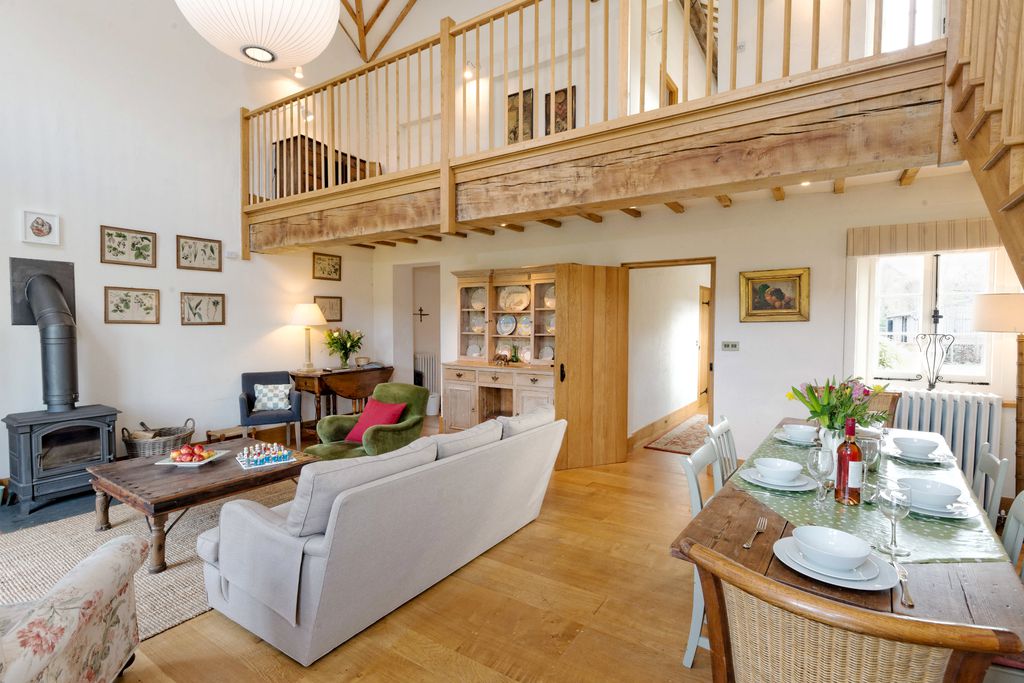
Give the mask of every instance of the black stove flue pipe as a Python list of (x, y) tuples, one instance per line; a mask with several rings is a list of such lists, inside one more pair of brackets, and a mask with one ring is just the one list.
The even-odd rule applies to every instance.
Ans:
[(76, 325), (61, 287), (53, 277), (43, 274), (30, 277), (25, 288), (26, 297), (40, 332), (43, 388), (43, 399), (48, 412), (66, 412), (74, 409), (79, 396), (78, 389)]

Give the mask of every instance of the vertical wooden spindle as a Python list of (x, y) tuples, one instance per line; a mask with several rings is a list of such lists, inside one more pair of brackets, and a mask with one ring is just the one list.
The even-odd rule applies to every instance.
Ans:
[(908, 22), (908, 43), (907, 47), (913, 47), (916, 42), (916, 17), (917, 13), (916, 4), (916, 0), (908, 0), (908, 13), (909, 17)]
[[(566, 130), (570, 130), (574, 128), (575, 113), (574, 110), (575, 105), (574, 98), (572, 71), (573, 55), (573, 14), (572, 12), (573, 0), (567, 0), (567, 20), (568, 30), (567, 53), (567, 80), (566, 84), (567, 100), (567, 113)], [(552, 132), (554, 132), (554, 124), (552, 124)]]
[(682, 69), (680, 89), (681, 89), (681, 101), (686, 102), (689, 98), (689, 50), (691, 27), (690, 20), (692, 8), (692, 0), (684, 0), (684, 7), (682, 53)]
[(760, 84), (763, 80), (763, 64), (764, 42), (764, 25), (765, 9), (764, 4), (765, 0), (757, 0), (757, 25), (755, 65), (755, 84)]
[[(550, 134), (554, 134), (555, 130), (556, 69), (556, 12), (557, 0), (550, 0), (551, 5), (550, 20), (550, 60), (551, 68), (549, 88), (550, 98), (550, 104), (548, 114), (549, 116), (550, 126), (544, 125), (545, 135)], [(539, 94), (535, 89), (534, 98), (538, 98)], [(535, 121), (535, 129), (537, 125)]]
[(591, 2), (584, 2), (585, 19), (584, 17), (585, 29), (584, 58), (585, 60), (585, 85), (586, 85), (584, 126), (589, 126), (591, 121), (590, 113), (591, 85)]
[(494, 100), (493, 85), (495, 80), (494, 75), (494, 17), (492, 16), (489, 21), (489, 29), (488, 48), (489, 52), (488, 61), (488, 84), (487, 131), (488, 149), (494, 149), (494, 144), (493, 136), (494, 126), (493, 104)]
[(423, 78), (422, 77), (422, 56), (423, 50), (421, 49), (416, 51), (417, 61), (417, 123), (416, 127), (417, 133), (417, 166), (423, 165), (423, 122), (422, 99)]
[(738, 46), (738, 23), (739, 5), (738, 0), (732, 0), (731, 15), (730, 59), (730, 75), (729, 80), (730, 86), (730, 90), (736, 90), (737, 72)]
[(882, 26), (883, 8), (884, 0), (875, 0), (874, 5), (873, 40), (873, 55), (880, 55), (882, 46)]
[[(639, 43), (640, 55), (639, 62), (640, 66), (639, 83), (639, 110), (642, 114), (646, 109), (646, 80), (647, 32), (647, 24), (648, 0), (641, 0), (640, 9), (640, 32)], [(552, 32), (554, 29), (554, 24), (552, 24)]]
[(785, 0), (784, 5), (784, 21), (782, 57), (782, 77), (789, 77), (790, 71), (791, 36), (792, 30), (792, 0)]
[(820, 41), (820, 4), (821, 0), (813, 0), (812, 15), (812, 24), (811, 61), (811, 70), (817, 70), (819, 63)]
[(429, 105), (428, 119), (429, 123), (428, 130), (428, 142), (430, 163), (434, 163), (435, 159), (434, 154), (433, 120), (434, 88), (434, 57), (433, 59), (434, 49), (431, 45), (428, 55), (428, 73), (429, 85), (428, 89)]
[(667, 10), (668, 6), (667, 0), (662, 0), (661, 5), (661, 46), (659, 76), (659, 107), (668, 106), (667, 89), (667, 57), (668, 35), (668, 14)]
[[(517, 11), (518, 27), (518, 111), (517, 142), (523, 141), (524, 121), (523, 58), (523, 50), (524, 24), (523, 9), (521, 8)], [(535, 99), (537, 95), (537, 87), (535, 83), (534, 90)], [(534, 122), (534, 128), (536, 128), (536, 122)]]
[(475, 64), (476, 70), (474, 74), (475, 116), (474, 129), (474, 150), (480, 152), (480, 130), (481, 126), (480, 111), (480, 99), (481, 95), (480, 91), (481, 79), (483, 70), (480, 58), (480, 27), (474, 28), (475, 40)]
[(603, 25), (603, 100), (602, 121), (607, 121), (609, 118), (609, 102), (610, 98), (609, 93), (610, 57), (610, 8), (611, 0), (604, 0)]
[(712, 93), (712, 86), (713, 70), (716, 52), (713, 48), (715, 44), (714, 30), (715, 0), (708, 0), (707, 5), (706, 38), (705, 46), (707, 46), (705, 78), (705, 96), (710, 96)]
[(852, 0), (843, 0), (843, 20), (841, 40), (842, 40), (842, 49), (841, 59), (843, 63), (850, 62), (851, 24), (851, 8)]

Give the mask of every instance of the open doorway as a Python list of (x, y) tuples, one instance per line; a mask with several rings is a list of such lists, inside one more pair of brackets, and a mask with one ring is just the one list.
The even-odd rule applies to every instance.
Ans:
[(715, 258), (625, 263), (630, 272), (629, 293), (629, 364), (628, 415), (629, 451), (643, 447), (688, 455), (703, 443), (708, 415), (713, 414), (714, 383), (713, 376)]
[(435, 419), (439, 411), (440, 399), (440, 267), (436, 265), (415, 266), (412, 271), (413, 367), (413, 383), (428, 388), (431, 395), (427, 410), (428, 417)]

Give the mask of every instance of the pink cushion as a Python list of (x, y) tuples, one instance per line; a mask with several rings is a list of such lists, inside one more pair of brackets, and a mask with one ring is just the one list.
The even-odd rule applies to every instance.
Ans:
[(371, 397), (368, 401), (356, 424), (346, 437), (346, 441), (361, 443), (365, 431), (371, 427), (378, 425), (388, 425), (397, 423), (407, 404), (403, 403), (382, 403)]
[(1021, 655), (1014, 656), (1001, 656), (993, 659), (992, 664), (1009, 668), (1020, 670), (1024, 670), (1024, 661), (1020, 660)]

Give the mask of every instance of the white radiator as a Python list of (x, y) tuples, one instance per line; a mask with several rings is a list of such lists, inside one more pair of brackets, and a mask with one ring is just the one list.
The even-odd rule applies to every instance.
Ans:
[(414, 355), (414, 370), (421, 372), (423, 377), (424, 385), (431, 393), (438, 393), (438, 369), (436, 355), (432, 353), (415, 352)]
[(1000, 450), (1000, 425), (1003, 399), (993, 394), (907, 390), (902, 393), (896, 412), (895, 427), (900, 428), (940, 433), (946, 440), (969, 480), (973, 477), (976, 455), (981, 444), (987, 441), (991, 444), (993, 453), (1003, 457)]

